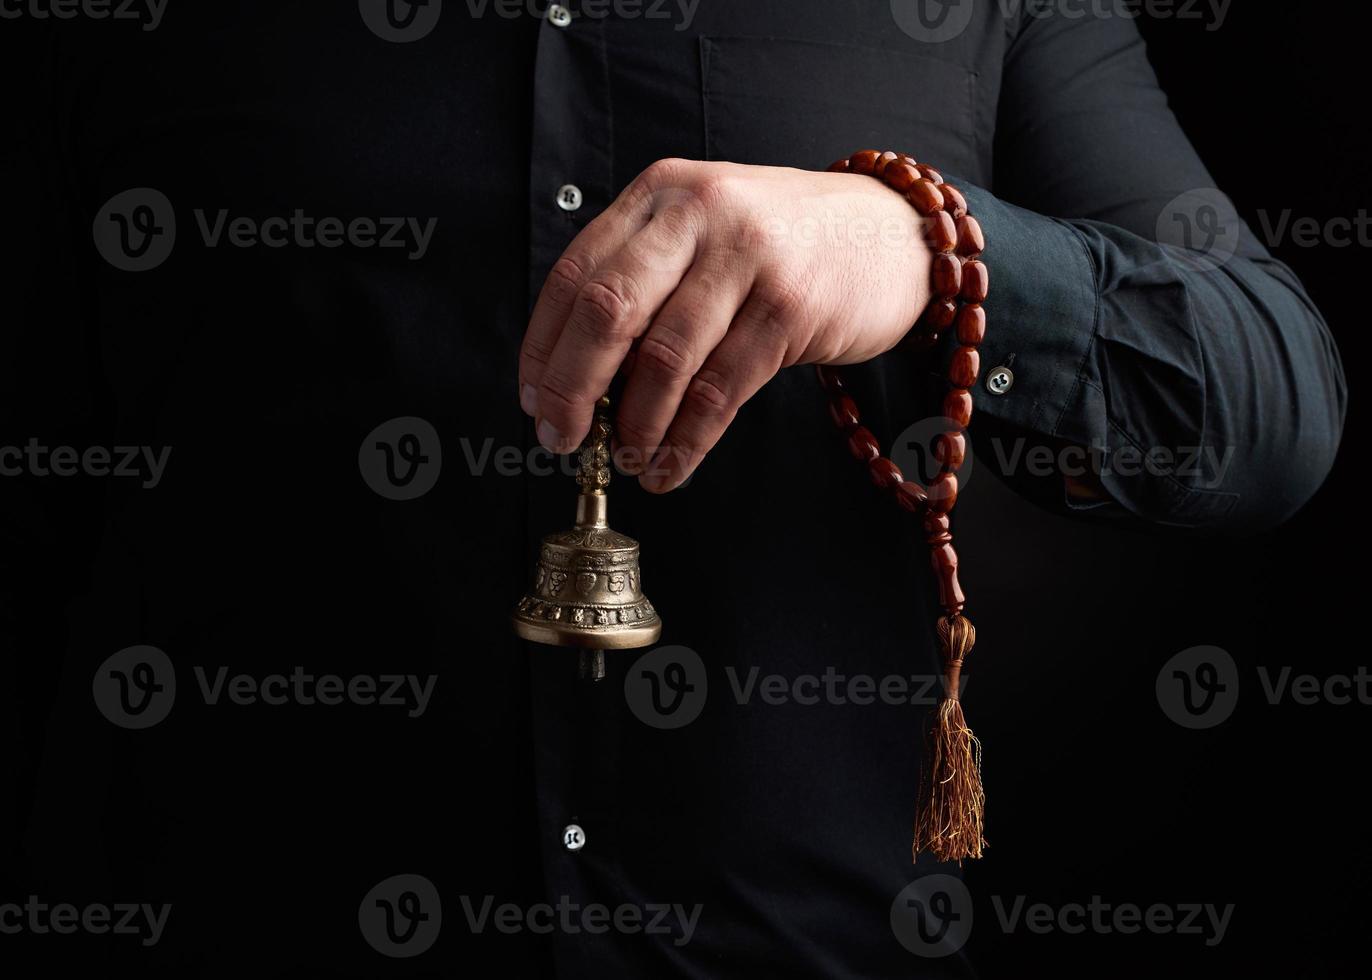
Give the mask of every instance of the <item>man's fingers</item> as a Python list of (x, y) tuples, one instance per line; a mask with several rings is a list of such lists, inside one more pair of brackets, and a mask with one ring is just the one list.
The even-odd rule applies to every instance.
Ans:
[(536, 393), (542, 381), (542, 375), (579, 294), (600, 266), (646, 226), (661, 207), (667, 180), (675, 177), (690, 164), (684, 161), (661, 161), (646, 170), (576, 236), (550, 271), (537, 299), (521, 347), (519, 362), (520, 404), (527, 414), (536, 415)]
[(635, 338), (645, 331), (649, 322), (672, 294), (693, 262), (701, 222), (694, 213), (678, 210), (658, 213), (614, 255), (602, 263), (580, 288), (541, 372), (536, 389), (537, 436), (543, 445), (554, 452), (570, 452), (579, 444), (589, 427), (595, 402), (608, 388)]
[(542, 374), (580, 291), (601, 263), (617, 252), (630, 237), (642, 227), (643, 220), (612, 206), (596, 218), (579, 233), (551, 269), (539, 294), (522, 342), (519, 360), (520, 403), (526, 414), (536, 414), (536, 392), (542, 378)]
[(623, 452), (618, 457), (623, 469), (630, 474), (641, 474), (661, 443), (691, 381), (708, 356), (724, 338), (748, 291), (749, 284), (703, 257), (697, 261), (651, 323), (634, 353), (634, 364), (618, 408), (614, 433)]
[(683, 483), (720, 439), (741, 406), (768, 382), (787, 361), (790, 346), (783, 325), (790, 303), (780, 304), (759, 297), (755, 288), (729, 328), (727, 335), (708, 357), (689, 384), (664, 441), (640, 481), (650, 492), (666, 492)]

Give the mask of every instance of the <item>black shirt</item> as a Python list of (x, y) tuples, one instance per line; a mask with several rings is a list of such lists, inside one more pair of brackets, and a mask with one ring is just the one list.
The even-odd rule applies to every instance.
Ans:
[[(441, 936), (421, 961), (431, 970), (497, 954), (509, 975), (703, 977), (960, 975), (962, 957), (918, 958), (899, 943), (891, 905), (917, 876), (950, 870), (909, 860), (910, 819), (931, 654), (932, 584), (917, 531), (877, 500), (834, 436), (809, 368), (784, 372), (751, 401), (689, 485), (658, 499), (622, 478), (611, 487), (611, 524), (643, 541), (646, 590), (665, 620), (665, 652), (613, 655), (605, 683), (578, 683), (569, 655), (517, 643), (507, 623), (540, 536), (571, 523), (573, 483), (538, 447), (516, 400), (516, 355), (529, 309), (546, 272), (573, 236), (649, 163), (670, 155), (817, 169), (861, 147), (910, 151), (963, 189), (987, 233), (994, 298), (982, 364), (1014, 372), (1008, 391), (975, 390), (974, 439), (1001, 432), (1102, 454), (1214, 447), (1196, 473), (1107, 465), (1096, 516), (1221, 530), (1272, 525), (1307, 500), (1329, 468), (1344, 416), (1343, 374), (1325, 325), (1290, 272), (1269, 257), (1228, 208), (1171, 116), (1128, 19), (1009, 16), (1000, 4), (948, 5), (950, 21), (918, 20), (905, 5), (792, 0), (576, 9), (563, 27), (538, 8), (449, 4), (251, 4), (177, 6), (158, 23), (80, 19), (39, 23), (26, 35), (42, 68), (31, 125), (4, 164), (16, 179), (6, 263), (35, 312), (8, 325), (1, 359), (4, 445), (173, 447), (161, 479), (54, 480), (20, 461), (4, 481), (7, 627), (51, 692), (49, 743), (31, 778), (42, 788), (27, 833), (34, 881), (80, 889), (106, 850), (96, 826), (119, 839), (112, 888), (176, 904), (162, 944), (115, 947), (127, 960), (235, 977), (279, 940), (281, 967), (373, 976), (387, 965), (355, 927), (368, 889), (396, 874), (422, 874), (442, 898)], [(236, 674), (437, 675), (428, 706), (210, 703), (217, 669)], [(90, 709), (91, 679), (111, 653), (139, 643), (163, 649), (177, 670), (176, 710), (147, 731), (125, 731)], [(856, 371), (862, 402), (884, 445), (934, 411), (942, 351), (930, 360), (894, 352)], [(543, 927), (539, 905), (636, 909), (670, 930)], [(378, 439), (428, 472), (419, 496), (378, 478)], [(1009, 477), (1063, 512), (1084, 510), (1041, 482)], [(525, 917), (503, 929), (481, 912), (509, 902)], [(909, 688), (886, 697), (853, 678), (901, 678)], [(251, 941), (231, 926), (255, 908)], [(425, 463), (399, 443), (416, 434)]]

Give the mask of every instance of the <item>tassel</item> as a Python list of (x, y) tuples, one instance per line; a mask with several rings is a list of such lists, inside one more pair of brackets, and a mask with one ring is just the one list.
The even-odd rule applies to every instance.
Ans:
[(980, 858), (986, 845), (983, 835), (985, 797), (981, 776), (980, 743), (965, 722), (959, 696), (960, 677), (963, 661), (975, 642), (975, 628), (961, 614), (939, 619), (938, 632), (944, 658), (944, 691), (928, 733), (915, 818), (912, 857), (916, 859), (921, 852), (931, 853), (939, 862), (959, 862), (967, 858)]

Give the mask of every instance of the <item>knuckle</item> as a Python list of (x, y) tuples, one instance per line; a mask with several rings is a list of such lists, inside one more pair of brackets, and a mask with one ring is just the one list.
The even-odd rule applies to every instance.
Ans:
[(615, 420), (616, 428), (616, 435), (622, 445), (632, 446), (647, 449), (656, 448), (650, 444), (658, 437), (647, 428), (640, 424), (639, 420), (633, 417), (622, 415)]
[(547, 344), (533, 338), (526, 336), (521, 346), (521, 356), (531, 362), (546, 366), (552, 356), (552, 347)]
[(577, 383), (559, 372), (549, 371), (542, 377), (538, 398), (538, 406), (541, 413), (545, 416), (556, 421), (564, 421), (572, 417), (582, 400)]
[(777, 223), (778, 219), (751, 211), (747, 211), (736, 218), (733, 223), (733, 249), (742, 256), (754, 256), (766, 253), (774, 248), (782, 232), (780, 227)]
[(809, 291), (798, 277), (770, 276), (759, 282), (752, 299), (756, 321), (766, 328), (783, 327), (802, 309)]
[(587, 278), (586, 271), (588, 264), (574, 256), (562, 255), (550, 270), (544, 285), (550, 299), (561, 305), (569, 305), (574, 299)]
[(679, 158), (665, 158), (654, 161), (640, 174), (640, 181), (652, 187), (679, 183), (689, 165), (689, 161)]
[(695, 186), (695, 190), (705, 208), (712, 214), (731, 208), (739, 196), (738, 179), (725, 172), (713, 171), (700, 178)]
[(616, 273), (608, 273), (592, 278), (583, 286), (577, 298), (577, 305), (581, 314), (580, 325), (598, 338), (616, 342), (627, 338), (630, 332), (630, 318), (636, 306), (633, 287), (627, 278)]
[(712, 416), (728, 415), (733, 407), (732, 383), (720, 372), (710, 369), (703, 369), (692, 380), (685, 395), (694, 412)]
[(643, 340), (638, 350), (636, 363), (658, 380), (679, 381), (689, 376), (692, 372), (693, 362), (689, 341), (678, 332), (666, 327), (656, 326)]
[(692, 245), (703, 222), (703, 209), (699, 207), (694, 198), (680, 194), (658, 195), (650, 220), (661, 238), (653, 244), (657, 251), (670, 254), (685, 250)]

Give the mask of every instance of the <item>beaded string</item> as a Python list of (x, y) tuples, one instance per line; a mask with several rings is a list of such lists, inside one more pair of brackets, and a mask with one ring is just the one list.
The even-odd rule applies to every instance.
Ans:
[(937, 435), (932, 452), (940, 470), (927, 488), (907, 478), (893, 461), (883, 455), (874, 434), (861, 423), (860, 411), (836, 368), (819, 366), (816, 374), (829, 399), (830, 417), (846, 436), (850, 453), (866, 466), (873, 483), (906, 511), (921, 516), (944, 614), (936, 625), (945, 668), (943, 693), (928, 734), (914, 825), (913, 857), (926, 850), (942, 862), (982, 856), (985, 795), (981, 785), (980, 744), (963, 719), (958, 687), (964, 660), (975, 641), (975, 630), (962, 613), (966, 599), (958, 578), (958, 561), (948, 517), (957, 500), (958, 472), (966, 458), (966, 431), (972, 412), (971, 390), (981, 370), (978, 349), (985, 335), (989, 271), (980, 258), (985, 248), (984, 231), (968, 211), (966, 198), (935, 169), (905, 154), (864, 150), (833, 163), (829, 171), (875, 176), (904, 197), (926, 221), (925, 239), (933, 252), (930, 304), (906, 341), (915, 351), (929, 351), (950, 327), (958, 340), (947, 373), (949, 388), (943, 400), (943, 415), (956, 426)]

